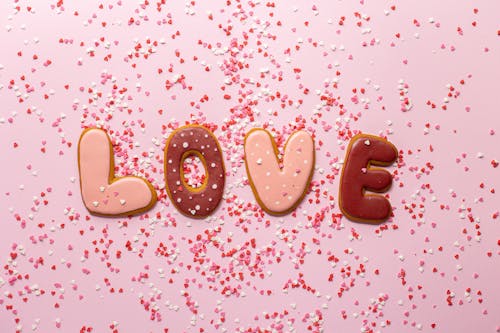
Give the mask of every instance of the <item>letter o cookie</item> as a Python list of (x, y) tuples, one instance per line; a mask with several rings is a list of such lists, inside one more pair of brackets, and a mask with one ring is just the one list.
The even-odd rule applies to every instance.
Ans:
[[(167, 192), (174, 206), (184, 215), (194, 218), (203, 218), (209, 216), (217, 207), (222, 199), (225, 182), (225, 171), (222, 153), (218, 141), (211, 131), (202, 126), (196, 125), (188, 125), (175, 130), (168, 139), (165, 150), (165, 156), (164, 167)], [(198, 157), (202, 162), (205, 169), (206, 178), (203, 184), (200, 188), (194, 188), (186, 183), (184, 179), (183, 169), (183, 165), (185, 158), (194, 156)]]

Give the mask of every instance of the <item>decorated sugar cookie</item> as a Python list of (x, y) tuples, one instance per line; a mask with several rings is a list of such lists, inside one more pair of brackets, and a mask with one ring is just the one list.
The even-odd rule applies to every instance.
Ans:
[[(164, 167), (166, 186), (169, 197), (177, 209), (185, 215), (195, 218), (203, 218), (209, 216), (217, 207), (222, 199), (225, 181), (225, 171), (222, 153), (221, 149), (217, 140), (211, 131), (202, 126), (196, 125), (189, 125), (177, 129), (168, 139), (165, 149), (165, 156)], [(185, 182), (183, 171), (183, 165), (185, 158), (195, 156), (202, 160), (206, 175), (203, 185), (199, 188), (194, 188)]]
[(157, 196), (155, 190), (147, 180), (136, 176), (116, 177), (114, 173), (114, 168), (113, 147), (108, 135), (104, 130), (93, 128), (84, 131), (81, 135), (78, 147), (78, 163), (79, 167), (81, 192), (84, 204), (91, 214), (95, 215), (114, 216), (134, 215), (148, 210), (156, 204)]
[(379, 223), (385, 221), (391, 214), (391, 204), (384, 196), (377, 194), (365, 194), (366, 191), (379, 192), (384, 192), (388, 190), (392, 183), (392, 177), (390, 173), (381, 168), (374, 168), (370, 165), (389, 166), (398, 158), (398, 152), (395, 146), (386, 140), (375, 136), (363, 134), (359, 134), (352, 138), (347, 149), (345, 162), (344, 162), (340, 184), (339, 197), (340, 207), (343, 213), (351, 220), (368, 223)]
[(279, 166), (278, 151), (275, 142), (270, 133), (263, 129), (253, 129), (247, 133), (244, 144), (246, 169), (251, 186), (257, 201), (264, 210), (270, 214), (277, 215), (283, 215), (292, 211), (302, 200), (312, 178), (315, 160), (314, 142), (311, 136), (305, 131), (294, 132), (288, 139), (284, 147), (283, 168)]

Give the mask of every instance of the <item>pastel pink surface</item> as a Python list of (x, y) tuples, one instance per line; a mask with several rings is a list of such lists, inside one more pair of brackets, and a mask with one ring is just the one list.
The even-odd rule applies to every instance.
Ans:
[(275, 152), (274, 144), (270, 135), (267, 131), (260, 129), (256, 129), (251, 131), (247, 136), (245, 142), (245, 160), (248, 172), (248, 176), (254, 187), (261, 202), (267, 210), (278, 213), (286, 212), (292, 208), (301, 198), (306, 190), (310, 179), (314, 169), (314, 143), (312, 138), (306, 131), (298, 131), (293, 133), (287, 141), (283, 155), (283, 167), (281, 168)]
[[(488, 0), (292, 1), (112, 1), (0, 0), (0, 170), (0, 332), (132, 332), (260, 332), (324, 332), (439, 333), (498, 332), (500, 328), (500, 282), (499, 214), (500, 172), (498, 92), (500, 72), (499, 1)], [(290, 215), (272, 217), (261, 210), (246, 180), (243, 140), (248, 131), (258, 126), (273, 132), (279, 148), (294, 131), (305, 130), (316, 138), (316, 168), (308, 195)], [(220, 142), (226, 168), (226, 189), (220, 206), (208, 220), (194, 220), (180, 215), (167, 197), (163, 171), (165, 141), (174, 129), (187, 123), (202, 124), (210, 128)], [(395, 217), (380, 226), (354, 224), (341, 215), (338, 203), (340, 172), (350, 137), (359, 131), (386, 136), (401, 152), (401, 159), (387, 170), (395, 177), (389, 194)], [(108, 218), (89, 214), (80, 195), (77, 147), (83, 128), (102, 127), (113, 140), (116, 176), (137, 175), (149, 180), (158, 191), (158, 203), (149, 212), (131, 217)]]
[[(140, 210), (150, 206), (154, 199), (153, 195), (149, 186), (144, 179), (128, 176), (115, 179), (114, 172), (112, 168), (113, 158), (111, 155), (112, 149), (110, 141), (105, 131), (98, 129), (90, 129), (83, 133), (79, 143), (79, 157), (80, 177), (82, 197), (85, 205), (92, 213), (106, 215), (121, 215)], [(108, 180), (113, 179), (111, 183)]]

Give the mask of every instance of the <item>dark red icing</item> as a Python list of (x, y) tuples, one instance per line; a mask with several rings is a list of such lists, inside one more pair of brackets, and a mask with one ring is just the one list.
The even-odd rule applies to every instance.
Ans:
[[(182, 127), (175, 131), (169, 138), (165, 150), (165, 177), (168, 194), (175, 207), (182, 213), (190, 217), (201, 218), (208, 216), (215, 210), (222, 199), (225, 181), (225, 173), (222, 153), (219, 144), (217, 140), (211, 131), (201, 126), (194, 125)], [(197, 156), (203, 163), (207, 176), (202, 187), (196, 189), (188, 185), (184, 182), (182, 170), (184, 159), (190, 156)]]
[(398, 153), (394, 145), (386, 140), (374, 136), (361, 134), (352, 138), (347, 151), (340, 183), (340, 207), (343, 212), (349, 219), (361, 222), (372, 223), (377, 223), (385, 221), (391, 214), (391, 204), (384, 196), (375, 194), (365, 194), (365, 190), (376, 192), (383, 192), (389, 189), (392, 183), (392, 177), (390, 173), (383, 169), (370, 167), (370, 165), (375, 165), (386, 166), (390, 165), (397, 159)]

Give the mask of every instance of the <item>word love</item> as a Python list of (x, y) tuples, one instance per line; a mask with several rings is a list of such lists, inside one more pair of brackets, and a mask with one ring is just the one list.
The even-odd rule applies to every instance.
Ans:
[[(222, 200), (225, 182), (225, 170), (222, 152), (218, 141), (211, 131), (200, 125), (188, 125), (175, 130), (168, 138), (164, 152), (164, 168), (166, 187), (169, 198), (180, 213), (193, 218), (205, 218), (214, 212)], [(300, 203), (305, 196), (313, 175), (315, 160), (315, 150), (314, 141), (310, 134), (302, 130), (294, 132), (286, 141), (282, 161), (278, 156), (278, 149), (274, 140), (269, 132), (263, 129), (253, 129), (247, 133), (244, 143), (245, 165), (250, 184), (256, 200), (263, 210), (272, 215), (284, 215), (293, 211)], [(82, 132), (78, 146), (78, 159), (81, 193), (84, 204), (91, 214), (103, 216), (127, 216), (145, 212), (154, 206), (157, 200), (157, 194), (152, 185), (145, 179), (134, 176), (116, 177), (114, 173), (114, 160), (112, 143), (106, 131), (100, 129), (92, 128)], [(359, 133), (350, 141), (342, 171), (339, 192), (339, 204), (344, 215), (354, 221), (369, 223), (379, 223), (385, 221), (391, 214), (391, 203), (381, 194), (365, 194), (366, 191), (382, 193), (388, 190), (392, 183), (392, 175), (385, 170), (371, 166), (389, 166), (398, 158), (398, 151), (390, 142), (379, 137)], [(204, 182), (201, 187), (195, 188), (186, 183), (183, 167), (184, 162), (187, 157), (197, 157), (202, 162), (205, 172)]]

